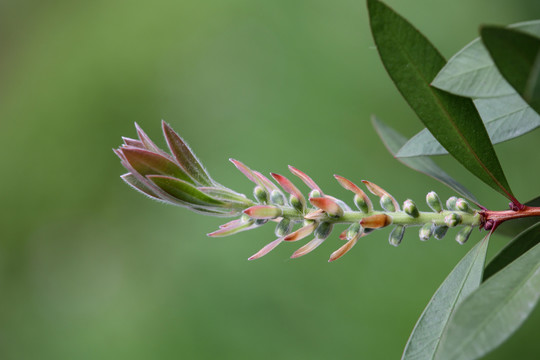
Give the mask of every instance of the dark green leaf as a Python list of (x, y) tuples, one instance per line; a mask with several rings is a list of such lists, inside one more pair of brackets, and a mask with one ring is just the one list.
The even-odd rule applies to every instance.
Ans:
[[(538, 224), (533, 227), (537, 228), (535, 233), (522, 237), (519, 235), (500, 251), (489, 263), (484, 271), (483, 280), (484, 281), (505, 267), (540, 242), (540, 229)], [(524, 231), (527, 232), (531, 230), (527, 229)], [(536, 218), (536, 224), (539, 221)]]
[[(443, 335), (436, 359), (470, 360), (480, 358), (498, 346), (510, 336), (525, 320), (534, 308), (540, 296), (540, 244), (538, 244), (519, 258), (490, 278), (460, 304), (449, 322), (447, 333)], [(536, 235), (540, 228), (540, 224), (519, 235), (521, 239)]]
[(209, 196), (199, 190), (187, 182), (169, 176), (149, 175), (146, 177), (168, 194), (180, 200), (190, 204), (205, 206), (222, 206), (224, 203)]
[[(488, 52), (478, 37), (453, 56), (433, 80), (432, 85), (440, 89), (457, 95), (475, 98), (483, 98), (504, 96), (515, 94), (515, 90), (507, 83), (496, 68)], [(512, 24), (508, 27), (515, 29), (534, 35), (540, 36), (540, 20)]]
[(410, 336), (403, 354), (402, 360), (423, 359), (433, 359), (436, 355), (438, 351), (441, 338), (446, 330), (449, 319), (456, 309), (458, 304), (462, 302), (465, 298), (478, 288), (480, 284), (489, 239), (486, 238), (469, 251), (451, 272), (435, 293), (423, 312)]
[[(414, 158), (396, 158), (403, 164), (415, 170), (425, 174), (437, 180), (446, 185), (463, 196), (478, 204), (478, 202), (474, 196), (462, 185), (445, 172), (432, 160), (427, 157), (416, 157)], [(406, 138), (380, 121), (380, 120), (373, 116), (372, 121), (374, 127), (385, 145), (391, 154), (395, 156), (398, 149), (406, 142)]]
[(488, 50), (499, 71), (503, 76), (532, 108), (538, 113), (540, 113), (540, 38), (516, 30), (497, 27), (485, 27), (481, 29), (481, 37), (484, 44)]
[(214, 183), (198, 159), (185, 142), (168, 124), (162, 121), (163, 132), (169, 148), (181, 167), (196, 181), (203, 185), (210, 186), (214, 185)]
[(450, 154), (472, 173), (494, 189), (516, 203), (484, 126), (471, 100), (441, 91), (430, 86), (431, 82), (445, 63), (444, 59), (427, 39), (404, 19), (380, 1), (368, 0), (371, 28), (380, 56), (389, 74), (401, 93), (428, 129)]
[[(499, 234), (511, 237), (513, 237), (517, 235), (531, 226), (540, 221), (540, 217), (528, 217), (526, 218), (522, 218), (516, 219), (502, 223), (497, 229), (496, 233)], [(523, 205), (536, 207), (540, 207), (540, 196), (527, 202)]]
[[(476, 107), (485, 125), (490, 138), (493, 144), (500, 143), (517, 137), (525, 134), (535, 129), (540, 126), (540, 117), (518, 94), (514, 94), (500, 97), (477, 99), (473, 100)], [(427, 155), (442, 155), (448, 153), (431, 134), (427, 129), (424, 129), (409, 140), (397, 153), (397, 157), (409, 157)]]

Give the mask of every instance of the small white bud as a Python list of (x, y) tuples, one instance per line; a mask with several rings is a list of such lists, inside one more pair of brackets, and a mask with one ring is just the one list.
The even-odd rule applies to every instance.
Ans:
[(419, 232), (419, 237), (421, 241), (427, 241), (432, 235), (432, 228), (433, 228), (432, 224), (428, 223), (423, 226), (422, 227)]
[(395, 227), (392, 231), (389, 236), (389, 243), (392, 245), (397, 247), (401, 242), (403, 238), (405, 229), (405, 226), (400, 225)]
[(403, 208), (405, 212), (406, 213), (410, 216), (414, 218), (416, 218), (419, 216), (419, 212), (417, 208), (415, 203), (411, 200), (409, 199), (404, 202)]

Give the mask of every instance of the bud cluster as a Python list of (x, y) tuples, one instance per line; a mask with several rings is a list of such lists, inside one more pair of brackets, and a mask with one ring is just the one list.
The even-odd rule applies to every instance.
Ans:
[(341, 186), (354, 193), (353, 202), (357, 210), (353, 210), (343, 201), (327, 194), (305, 173), (291, 166), (288, 169), (310, 189), (308, 198), (285, 176), (271, 172), (271, 177), (276, 183), (259, 172), (253, 170), (237, 160), (230, 160), (254, 185), (253, 200), (214, 181), (182, 138), (163, 121), (163, 131), (171, 154), (159, 149), (137, 125), (138, 139), (124, 138), (124, 145), (115, 151), (128, 173), (121, 178), (133, 188), (154, 199), (185, 207), (197, 212), (217, 216), (238, 216), (208, 235), (214, 237), (226, 236), (258, 227), (269, 222), (277, 223), (275, 231), (276, 238), (248, 259), (256, 259), (265, 255), (281, 243), (299, 241), (312, 234), (314, 238), (294, 252), (291, 257), (295, 258), (308, 254), (324, 242), (331, 234), (335, 226), (346, 223), (350, 226), (338, 237), (347, 242), (330, 255), (329, 261), (336, 260), (352, 249), (359, 239), (375, 230), (393, 225), (388, 242), (395, 247), (400, 244), (408, 227), (420, 226), (419, 237), (423, 242), (432, 237), (442, 240), (450, 227), (462, 226), (455, 239), (461, 244), (466, 242), (473, 228), (481, 224), (481, 215), (470, 207), (466, 200), (452, 197), (447, 200), (445, 210), (437, 194), (433, 192), (427, 193), (426, 200), (431, 212), (420, 212), (413, 200), (406, 200), (403, 204), (403, 211), (395, 198), (379, 186), (366, 180), (361, 181), (371, 193), (379, 198), (380, 210), (375, 210), (372, 201), (360, 187), (342, 176), (333, 175)]

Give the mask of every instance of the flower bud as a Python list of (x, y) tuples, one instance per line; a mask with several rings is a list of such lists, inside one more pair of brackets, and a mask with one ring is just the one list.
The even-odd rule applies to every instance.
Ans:
[(255, 198), (256, 198), (259, 203), (266, 203), (268, 200), (268, 195), (267, 191), (260, 186), (256, 186), (254, 189), (253, 193)]
[(275, 234), (277, 237), (281, 237), (286, 235), (290, 233), (291, 232), (293, 223), (287, 218), (283, 218), (278, 224), (275, 229)]
[(319, 225), (315, 230), (314, 234), (316, 238), (321, 239), (325, 239), (329, 236), (332, 231), (333, 227), (333, 224), (325, 222), (319, 224)]
[(317, 198), (322, 196), (321, 192), (319, 190), (315, 189), (313, 190), (309, 193), (309, 198)]
[(428, 205), (434, 212), (438, 212), (438, 213), (442, 212), (442, 204), (438, 195), (433, 191), (432, 191), (428, 193), (426, 197), (426, 201)]
[(395, 227), (392, 231), (389, 236), (389, 243), (392, 245), (397, 247), (401, 242), (403, 238), (405, 229), (405, 227), (401, 225)]
[(419, 216), (419, 212), (417, 208), (415, 203), (411, 200), (409, 199), (404, 202), (403, 208), (405, 212), (406, 213), (410, 216), (414, 218), (416, 218)]
[(291, 195), (289, 199), (289, 201), (292, 207), (296, 209), (298, 211), (302, 212), (304, 209), (302, 202), (299, 199), (299, 198), (293, 195)]
[(449, 227), (442, 225), (444, 226), (435, 226), (432, 231), (433, 231), (433, 236), (438, 240), (439, 240), (443, 239), (447, 232), (448, 228)]
[(427, 241), (432, 235), (432, 231), (433, 225), (430, 223), (423, 225), (419, 232), (419, 237), (421, 241)]
[(346, 239), (349, 240), (350, 240), (363, 230), (359, 223), (355, 223), (351, 225), (347, 231), (346, 235)]
[(281, 192), (277, 190), (274, 190), (271, 192), (270, 199), (273, 204), (282, 206), (285, 204), (285, 200), (284, 196)]
[(244, 213), (243, 213), (240, 218), (240, 221), (243, 223), (251, 222), (252, 220), (250, 216)]
[(457, 197), (453, 196), (449, 198), (446, 203), (446, 206), (448, 210), (453, 211), (457, 210), (456, 205), (457, 201)]
[(354, 198), (354, 202), (357, 208), (361, 211), (366, 214), (369, 212), (369, 206), (362, 196), (357, 194), (355, 194)]
[(457, 200), (456, 205), (456, 209), (460, 211), (470, 213), (472, 214), (474, 211), (475, 210), (471, 209), (468, 203), (465, 199), (461, 198)]
[(380, 204), (381, 206), (385, 211), (392, 212), (396, 211), (396, 208), (393, 202), (393, 201), (392, 197), (387, 194), (385, 194), (380, 197)]
[(447, 215), (445, 218), (445, 224), (449, 227), (454, 227), (460, 224), (462, 220), (461, 216), (455, 213), (454, 213)]
[(467, 226), (460, 230), (456, 236), (456, 240), (459, 244), (463, 245), (468, 239), (472, 232), (473, 228), (472, 226)]

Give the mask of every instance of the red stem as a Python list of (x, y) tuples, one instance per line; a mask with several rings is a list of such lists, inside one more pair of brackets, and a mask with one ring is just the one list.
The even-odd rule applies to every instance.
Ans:
[(503, 211), (489, 211), (491, 210), (482, 211), (481, 214), (483, 218), (482, 227), (487, 230), (493, 230), (505, 221), (513, 219), (535, 216), (540, 216), (540, 207), (531, 207), (523, 205), (520, 207), (516, 207), (515, 209)]

